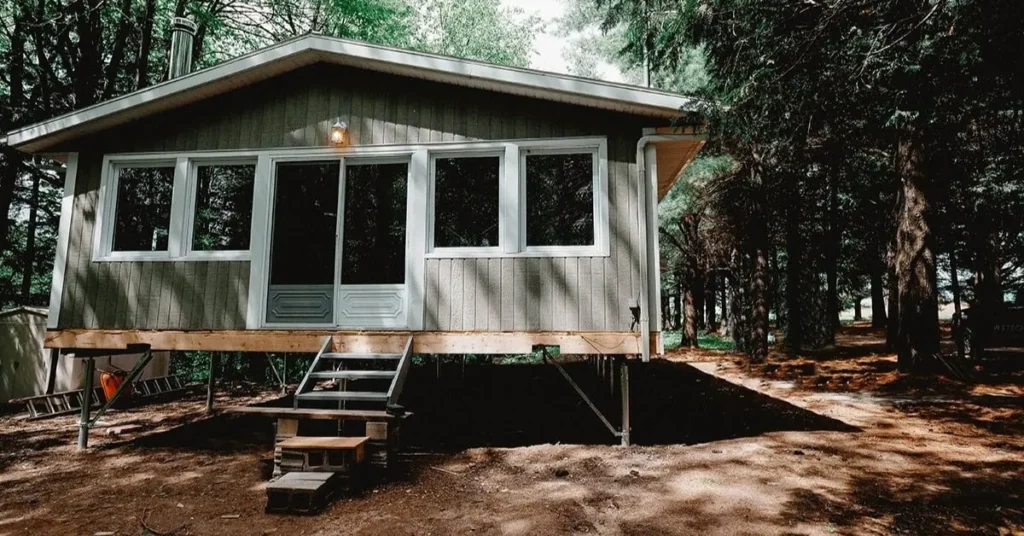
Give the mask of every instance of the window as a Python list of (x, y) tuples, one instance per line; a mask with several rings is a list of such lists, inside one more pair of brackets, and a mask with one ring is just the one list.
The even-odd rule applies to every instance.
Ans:
[(597, 160), (595, 151), (564, 153), (554, 153), (542, 150), (525, 152), (523, 159), (523, 170), (525, 193), (525, 243), (527, 248), (562, 246), (597, 246), (595, 228), (595, 185), (597, 181)]
[(114, 207), (113, 232), (110, 250), (118, 252), (164, 252), (168, 250), (168, 239), (170, 231), (172, 196), (174, 180), (174, 166), (170, 164), (150, 164), (116, 166), (114, 170), (116, 190), (116, 199)]
[(244, 251), (249, 249), (253, 194), (255, 175), (255, 164), (236, 163), (234, 164), (200, 164), (196, 166), (194, 176), (194, 208), (191, 232), (191, 251)]
[(433, 248), (496, 248), (499, 244), (499, 200), (501, 160), (500, 156), (474, 156), (470, 157), (435, 157), (434, 162), (434, 211)]
[(363, 163), (353, 160), (345, 164), (344, 220), (342, 250), (341, 285), (364, 284), (400, 284), (405, 282), (406, 226), (407, 184), (409, 173), (409, 163)]

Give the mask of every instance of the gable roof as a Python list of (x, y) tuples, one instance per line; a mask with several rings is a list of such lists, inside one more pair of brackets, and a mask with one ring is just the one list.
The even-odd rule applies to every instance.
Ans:
[(662, 91), (534, 70), (502, 66), (475, 61), (375, 45), (314, 34), (307, 34), (150, 87), (45, 121), (23, 127), (7, 133), (6, 144), (27, 152), (41, 152), (58, 144), (94, 132), (149, 116), (242, 87), (315, 63), (324, 62), (481, 89), (634, 114), (669, 119), (695, 109), (696, 101), (690, 98)]

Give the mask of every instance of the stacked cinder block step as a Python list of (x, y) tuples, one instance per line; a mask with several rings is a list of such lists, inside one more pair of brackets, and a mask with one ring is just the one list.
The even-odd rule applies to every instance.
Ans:
[(281, 513), (312, 514), (320, 511), (327, 506), (337, 490), (336, 482), (337, 478), (336, 473), (324, 472), (291, 472), (267, 484), (267, 513)]
[(283, 476), (267, 485), (268, 501), (266, 511), (274, 513), (295, 513), (304, 514), (318, 511), (328, 504), (338, 490), (345, 487), (348, 491), (357, 491), (361, 485), (365, 458), (366, 437), (291, 437), (280, 442), (277, 446), (280, 450), (280, 470)]

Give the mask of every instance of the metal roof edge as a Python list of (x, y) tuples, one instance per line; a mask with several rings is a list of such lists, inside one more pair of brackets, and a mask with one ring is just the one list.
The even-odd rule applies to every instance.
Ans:
[[(42, 151), (65, 139), (88, 133), (90, 126), (107, 119), (114, 126), (121, 123), (113, 118), (144, 109), (140, 117), (157, 113), (171, 107), (190, 103), (189, 93), (238, 75), (266, 70), (282, 61), (313, 53), (313, 60), (331, 61), (373, 70), (374, 66), (420, 73), (425, 78), (447, 84), (458, 78), (467, 86), (549, 100), (558, 95), (579, 98), (581, 105), (596, 108), (624, 108), (638, 114), (670, 118), (695, 109), (696, 99), (659, 90), (536, 70), (490, 64), (483, 62), (377, 45), (315, 34), (305, 34), (229, 60), (216, 65), (78, 110), (10, 131), (3, 138), (9, 145), (31, 152)], [(298, 67), (287, 67), (283, 70), (270, 72), (267, 79)], [(227, 88), (216, 94), (225, 93), (244, 85)], [(262, 78), (256, 77), (243, 85), (251, 84)], [(68, 133), (78, 129), (84, 130), (78, 134)]]

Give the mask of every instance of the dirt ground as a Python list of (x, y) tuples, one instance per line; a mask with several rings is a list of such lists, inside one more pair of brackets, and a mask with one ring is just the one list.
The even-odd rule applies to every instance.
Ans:
[[(773, 354), (768, 365), (749, 370), (735, 355), (688, 350), (631, 370), (634, 447), (621, 448), (549, 365), (461, 366), (456, 363), (416, 368), (407, 385), (407, 407), (416, 413), (406, 425), (402, 474), (356, 497), (339, 500), (318, 517), (267, 516), (262, 512), (273, 435), (270, 423), (261, 417), (205, 416), (202, 392), (177, 401), (113, 412), (93, 434), (89, 452), (75, 453), (76, 417), (31, 422), (9, 415), (0, 418), (0, 535), (92, 535), (97, 533), (182, 535), (489, 534), (1024, 534), (1024, 383), (1019, 368), (1000, 363), (987, 364), (974, 385), (941, 379), (908, 379), (895, 372), (895, 357), (885, 353), (878, 333), (863, 325), (845, 329), (835, 348), (794, 358)], [(277, 394), (219, 391), (217, 406), (265, 403)], [(603, 391), (590, 366), (578, 363), (568, 370), (589, 390)], [(605, 391), (596, 399), (605, 409), (615, 406), (613, 394)], [(111, 427), (134, 426), (119, 436), (106, 435)]]

